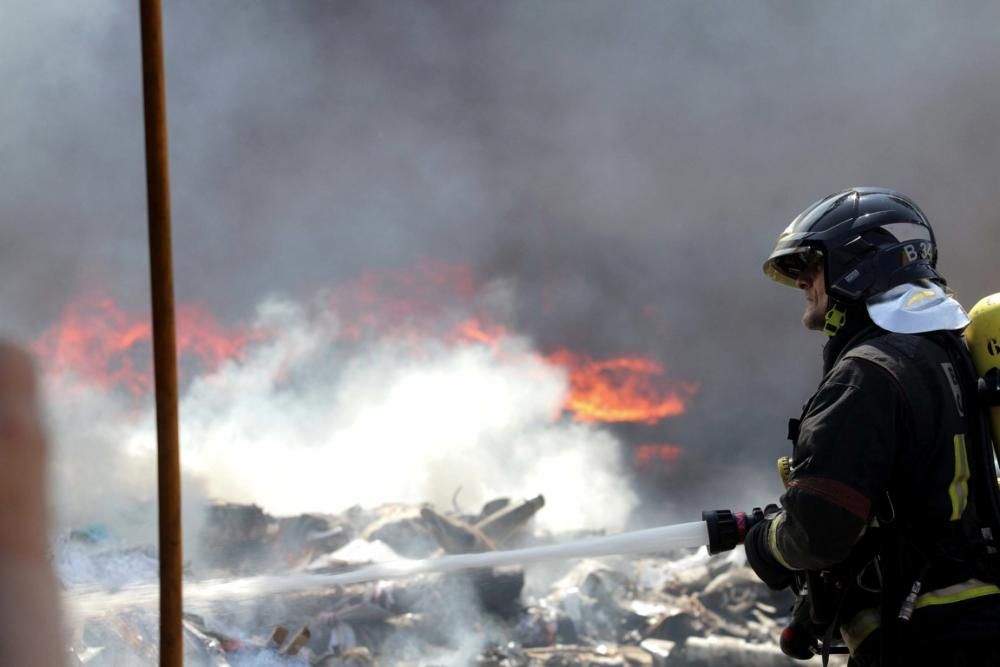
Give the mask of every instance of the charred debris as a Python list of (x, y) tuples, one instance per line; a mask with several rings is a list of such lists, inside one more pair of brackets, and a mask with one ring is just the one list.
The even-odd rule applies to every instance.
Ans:
[[(614, 558), (419, 576), (410, 579), (324, 588), (305, 585), (298, 593), (257, 597), (251, 602), (222, 600), (184, 615), (185, 665), (363, 667), (367, 666), (584, 667), (734, 666), (763, 667), (794, 665), (775, 645), (791, 603), (790, 597), (767, 590), (744, 563), (742, 549), (712, 557), (703, 549), (637, 558)], [(199, 566), (188, 565), (187, 579), (339, 572), (373, 562), (538, 545), (582, 536), (578, 533), (554, 535), (534, 528), (533, 516), (544, 508), (543, 496), (517, 502), (497, 498), (476, 513), (444, 512), (433, 507), (392, 504), (369, 510), (356, 507), (337, 515), (272, 516), (256, 505), (218, 504), (210, 507), (196, 548)], [(153, 609), (137, 606), (75, 619), (70, 664), (94, 666), (157, 665), (157, 618)], [(75, 531), (63, 544), (73, 564), (85, 559), (92, 570), (155, 569), (152, 550), (112, 548), (99, 531)], [(56, 569), (71, 569), (64, 554)]]

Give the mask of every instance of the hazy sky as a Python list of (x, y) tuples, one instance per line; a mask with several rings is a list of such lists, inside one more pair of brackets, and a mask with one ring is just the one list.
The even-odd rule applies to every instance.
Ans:
[[(173, 0), (164, 4), (177, 299), (204, 304), (227, 323), (249, 319), (259, 301), (273, 292), (299, 299), (353, 279), (364, 270), (403, 269), (427, 258), (467, 264), (483, 284), (502, 285), (510, 298), (509, 323), (544, 347), (563, 343), (596, 355), (636, 352), (656, 356), (677, 377), (702, 383), (689, 415), (666, 424), (656, 436), (702, 448), (706, 457), (767, 469), (783, 449), (784, 424), (816, 381), (821, 337), (800, 330), (801, 296), (768, 281), (759, 269), (776, 236), (799, 210), (824, 194), (853, 185), (886, 185), (911, 194), (928, 213), (941, 241), (941, 267), (967, 306), (1000, 287), (997, 253), (996, 175), (1000, 161), (1000, 6), (991, 3), (883, 2), (876, 3), (503, 1), (499, 2)], [(0, 25), (0, 299), (7, 331), (30, 339), (56, 321), (63, 306), (89, 289), (139, 308), (148, 298), (137, 3), (12, 0)]]

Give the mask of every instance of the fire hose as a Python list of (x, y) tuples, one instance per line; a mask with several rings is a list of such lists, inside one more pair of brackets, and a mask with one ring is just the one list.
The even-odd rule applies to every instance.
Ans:
[[(190, 611), (205, 610), (222, 601), (232, 602), (258, 600), (261, 596), (295, 592), (318, 587), (329, 588), (410, 577), (422, 574), (455, 572), (580, 558), (661, 553), (669, 550), (704, 547), (713, 555), (731, 550), (742, 544), (748, 531), (778, 508), (769, 505), (766, 509), (755, 508), (747, 513), (721, 510), (703, 512), (703, 520), (605, 536), (593, 537), (562, 543), (499, 551), (448, 555), (424, 559), (400, 559), (370, 564), (350, 571), (330, 574), (310, 574), (266, 575), (185, 582), (184, 590), (185, 608)], [(159, 597), (157, 585), (139, 584), (112, 591), (87, 588), (68, 591), (68, 601), (78, 617), (101, 615), (123, 608), (155, 605)], [(820, 652), (817, 635), (806, 618), (793, 612), (793, 618), (780, 635), (779, 646), (787, 656), (807, 660)], [(827, 648), (829, 653), (846, 652), (845, 647)], [(800, 600), (795, 609), (804, 609), (799, 588)]]
[[(747, 513), (728, 510), (704, 511), (701, 521), (684, 523), (605, 536), (587, 538), (560, 544), (546, 545), (510, 550), (450, 555), (418, 560), (404, 559), (372, 564), (349, 572), (307, 576), (310, 586), (340, 586), (382, 580), (403, 578), (420, 574), (453, 572), (578, 558), (653, 553), (676, 549), (706, 546), (711, 555), (731, 550), (741, 544), (750, 529), (778, 507), (772, 505), (764, 509), (758, 507)], [(201, 599), (236, 598), (295, 591), (304, 587), (299, 577), (280, 577), (268, 576), (219, 582), (206, 588), (186, 591), (185, 597), (189, 603), (197, 603)], [(793, 619), (781, 634), (779, 643), (783, 652), (794, 658), (807, 659), (818, 653), (815, 636), (801, 620)], [(837, 647), (831, 652), (847, 652)]]
[[(287, 593), (318, 587), (331, 587), (403, 578), (421, 574), (454, 572), (579, 558), (657, 553), (672, 550), (706, 546), (711, 555), (734, 549), (740, 544), (751, 527), (765, 518), (770, 506), (764, 510), (757, 508), (748, 513), (720, 510), (703, 512), (703, 520), (605, 536), (593, 537), (562, 543), (499, 551), (452, 555), (423, 559), (402, 559), (370, 564), (347, 572), (328, 574), (269, 575), (190, 582), (184, 588), (185, 607), (193, 610), (223, 600), (252, 600), (264, 595)], [(81, 590), (72, 592), (73, 606), (81, 616), (107, 612), (116, 608), (155, 603), (158, 588), (150, 585), (138, 585), (112, 592), (93, 590)], [(790, 625), (781, 635), (781, 647), (787, 654), (795, 657), (793, 638), (805, 648), (813, 636)]]
[[(709, 523), (703, 520), (606, 536), (594, 537), (563, 543), (510, 550), (450, 555), (424, 559), (402, 559), (375, 563), (346, 572), (331, 574), (268, 575), (189, 582), (184, 589), (186, 607), (195, 608), (225, 599), (233, 601), (258, 599), (261, 595), (288, 593), (316, 587), (332, 587), (410, 577), (418, 574), (454, 572), (568, 559), (663, 552), (668, 550), (699, 547), (710, 543)], [(73, 604), (80, 614), (105, 613), (109, 610), (132, 605), (140, 605), (156, 600), (157, 587), (138, 585), (112, 592), (93, 590), (73, 591)], [(729, 526), (724, 522), (713, 522), (713, 531), (720, 525)], [(725, 545), (731, 541), (726, 532)], [(726, 548), (734, 548), (736, 541)]]

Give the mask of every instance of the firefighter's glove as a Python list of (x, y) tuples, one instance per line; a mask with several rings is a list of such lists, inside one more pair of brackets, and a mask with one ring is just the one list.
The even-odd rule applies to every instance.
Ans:
[(771, 521), (764, 520), (757, 523), (747, 532), (744, 542), (748, 563), (762, 581), (774, 590), (781, 590), (790, 586), (793, 581), (793, 573), (779, 562), (770, 549), (768, 537)]

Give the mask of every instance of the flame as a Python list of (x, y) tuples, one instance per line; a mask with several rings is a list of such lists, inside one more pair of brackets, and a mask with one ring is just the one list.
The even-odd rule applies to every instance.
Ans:
[[(73, 373), (102, 388), (124, 387), (135, 396), (147, 393), (152, 385), (151, 356), (151, 323), (149, 318), (125, 312), (106, 296), (91, 294), (75, 300), (64, 309), (60, 322), (42, 335), (32, 346), (52, 373), (58, 376)], [(194, 306), (178, 306), (176, 339), (179, 359), (194, 357), (208, 370), (214, 370), (225, 360), (239, 357), (248, 343), (263, 337), (263, 332), (224, 329), (209, 312)]]
[(566, 408), (574, 414), (577, 420), (585, 422), (635, 422), (652, 424), (666, 418), (682, 414), (685, 410), (684, 396), (696, 392), (697, 386), (685, 384), (678, 387), (664, 387), (663, 367), (652, 359), (636, 357), (621, 357), (597, 360), (562, 349), (546, 356), (549, 362), (565, 367), (569, 373), (569, 392), (566, 399)]
[(468, 319), (459, 323), (454, 333), (451, 338), (455, 340), (480, 344), (495, 347), (500, 339), (507, 335), (507, 329), (501, 325), (487, 324), (475, 319)]
[[(338, 317), (338, 339), (345, 344), (369, 338), (413, 341), (417, 346), (429, 339), (451, 343), (489, 346), (500, 360), (508, 354), (499, 344), (510, 332), (485, 317), (469, 317), (474, 312), (478, 288), (470, 270), (463, 265), (426, 261), (409, 270), (365, 273), (349, 284), (328, 293), (323, 305)], [(88, 295), (67, 305), (60, 322), (37, 341), (35, 349), (57, 376), (71, 371), (103, 388), (124, 387), (133, 394), (141, 395), (152, 389), (149, 318), (126, 313), (104, 295)], [(596, 359), (563, 348), (537, 357), (546, 363), (566, 369), (569, 382), (563, 406), (579, 422), (627, 422), (651, 424), (684, 413), (686, 399), (698, 390), (697, 385), (669, 381), (661, 364), (650, 358), (631, 356)], [(224, 360), (240, 358), (249, 344), (267, 338), (267, 333), (255, 329), (223, 327), (206, 309), (181, 304), (177, 313), (177, 341), (179, 358), (196, 359), (204, 370), (214, 371)]]
[(643, 444), (634, 449), (633, 455), (633, 461), (637, 467), (643, 467), (655, 462), (664, 462), (673, 464), (678, 462), (683, 453), (683, 449), (677, 445), (667, 444)]
[[(563, 349), (541, 356), (547, 363), (566, 368), (570, 384), (563, 406), (580, 422), (634, 422), (652, 424), (685, 412), (685, 399), (698, 391), (698, 385), (690, 383), (667, 383), (662, 365), (649, 358), (627, 356), (598, 360)], [(497, 349), (499, 340), (508, 333), (504, 327), (468, 318), (458, 325), (451, 339), (486, 345)]]

